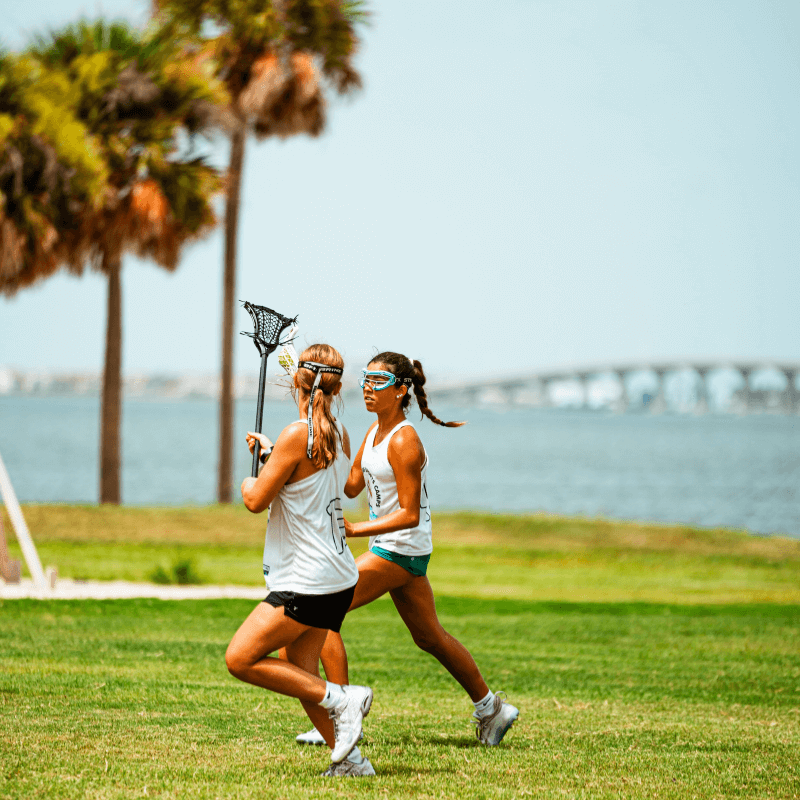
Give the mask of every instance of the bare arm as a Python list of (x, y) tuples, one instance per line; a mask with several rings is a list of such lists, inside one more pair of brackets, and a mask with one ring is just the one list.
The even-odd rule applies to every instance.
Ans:
[(252, 513), (259, 513), (268, 508), (272, 501), (294, 472), (300, 462), (306, 456), (307, 430), (305, 425), (293, 424), (284, 429), (276, 441), (271, 455), (257, 478), (248, 477), (243, 481), (241, 489), (245, 505)]
[[(399, 509), (378, 519), (355, 523), (351, 523), (345, 520), (346, 536), (351, 537), (373, 536), (414, 527), (419, 525), (422, 464), (424, 460), (424, 450), (415, 429), (409, 427), (403, 427), (390, 440), (387, 454), (394, 473), (397, 486)], [(361, 479), (362, 485), (364, 480), (362, 475)]]
[(343, 451), (348, 458), (349, 459), (351, 455), (351, 447), (350, 438), (347, 430), (342, 424), (342, 447)]
[(358, 496), (365, 487), (365, 481), (361, 465), (363, 452), (366, 440), (372, 430), (378, 423), (376, 422), (371, 426), (366, 435), (352, 464), (350, 472), (344, 490), (347, 497), (352, 499)]

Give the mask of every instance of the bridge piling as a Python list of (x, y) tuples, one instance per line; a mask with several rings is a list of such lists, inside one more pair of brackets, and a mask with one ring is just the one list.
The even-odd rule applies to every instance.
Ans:
[(581, 403), (581, 408), (585, 409), (589, 408), (589, 381), (592, 376), (592, 373), (586, 372), (576, 373), (576, 379), (580, 385)]
[(695, 382), (696, 398), (694, 412), (696, 414), (706, 414), (709, 410), (709, 401), (707, 377), (711, 367), (699, 366), (695, 366), (694, 371), (696, 375), (696, 384)]
[(626, 379), (627, 372), (623, 370), (614, 370), (613, 373), (617, 378), (620, 386), (620, 394), (613, 406), (613, 410), (619, 413), (623, 413), (627, 411), (629, 407), (629, 397)]
[(786, 413), (793, 414), (800, 412), (800, 392), (797, 387), (797, 380), (798, 370), (789, 368), (782, 368), (781, 371), (787, 381), (783, 406)]
[(752, 394), (750, 381), (750, 377), (754, 369), (749, 366), (740, 366), (738, 369), (743, 379), (743, 386), (740, 391), (741, 405), (739, 412), (743, 414), (749, 413), (752, 409)]
[(651, 367), (651, 371), (655, 374), (657, 382), (657, 387), (654, 399), (650, 402), (649, 407), (652, 414), (663, 414), (667, 409), (667, 405), (665, 391), (665, 376), (668, 371), (666, 368), (658, 367)]

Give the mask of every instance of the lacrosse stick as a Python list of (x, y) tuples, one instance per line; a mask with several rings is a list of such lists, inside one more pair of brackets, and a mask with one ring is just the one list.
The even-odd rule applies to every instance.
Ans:
[[(274, 351), (280, 344), (280, 335), (288, 327), (296, 323), (296, 318), (288, 318), (268, 308), (244, 302), (244, 307), (251, 316), (255, 329), (253, 333), (242, 331), (241, 333), (253, 339), (261, 357), (261, 364), (258, 390), (257, 411), (255, 427), (255, 433), (261, 433), (262, 429), (264, 397), (266, 378), (266, 367), (268, 355)], [(252, 477), (258, 477), (260, 453), (260, 442), (256, 440), (253, 452)]]

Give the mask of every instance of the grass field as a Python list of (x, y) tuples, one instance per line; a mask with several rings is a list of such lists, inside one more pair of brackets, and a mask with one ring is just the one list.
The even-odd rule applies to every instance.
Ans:
[[(415, 648), (389, 601), (382, 600), (347, 617), (343, 632), (351, 654), (351, 680), (372, 684), (376, 699), (366, 725), (364, 751), (380, 773), (375, 779), (330, 781), (317, 776), (328, 764), (322, 749), (297, 747), (293, 737), (308, 726), (298, 703), (239, 683), (227, 674), (223, 657), (228, 641), (253, 604), (247, 601), (0, 601), (0, 798), (305, 797), (800, 798), (800, 543), (735, 533), (538, 517), (524, 518), (464, 514), (436, 516), (437, 547), (431, 575), (443, 624), (469, 647), (494, 690), (503, 689), (521, 710), (521, 719), (499, 748), (481, 748), (474, 737), (468, 699), (435, 660)], [(230, 508), (167, 510), (28, 507), (25, 512), (44, 562), (58, 564), (61, 574), (143, 577), (157, 564), (189, 553), (206, 579), (222, 582), (216, 557), (227, 553), (227, 582), (248, 583), (258, 580), (262, 520)]]

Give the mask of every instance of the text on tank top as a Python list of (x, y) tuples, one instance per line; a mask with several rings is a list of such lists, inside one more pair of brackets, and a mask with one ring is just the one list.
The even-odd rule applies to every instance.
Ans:
[[(361, 463), (368, 494), (370, 519), (376, 519), (387, 515), (401, 508), (397, 491), (396, 477), (388, 458), (389, 443), (393, 435), (403, 427), (415, 427), (406, 419), (392, 429), (377, 446), (374, 442), (378, 428), (377, 424), (369, 433), (364, 444)], [(420, 505), (419, 521), (416, 527), (370, 537), (369, 547), (374, 545), (393, 552), (408, 556), (429, 555), (432, 551), (432, 533), (430, 507), (427, 489), (427, 478), (428, 456), (425, 450), (421, 472)]]

